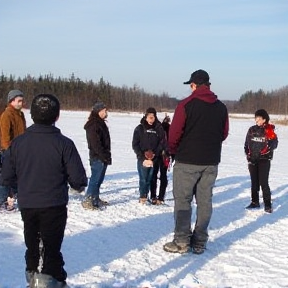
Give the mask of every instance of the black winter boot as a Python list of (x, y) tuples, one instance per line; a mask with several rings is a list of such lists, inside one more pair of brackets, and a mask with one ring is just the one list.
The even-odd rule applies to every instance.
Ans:
[(67, 285), (66, 281), (58, 281), (50, 275), (40, 273), (36, 273), (35, 275), (34, 273), (34, 281), (33, 286), (30, 286), (30, 288), (71, 288)]
[(252, 202), (245, 208), (247, 209), (251, 209), (260, 208), (260, 206), (259, 202)]
[(34, 283), (34, 274), (37, 272), (31, 271), (25, 271), (25, 276), (27, 284), (27, 287), (33, 287)]
[(268, 204), (265, 203), (264, 207), (264, 211), (267, 213), (272, 213), (273, 211), (271, 203), (266, 203)]

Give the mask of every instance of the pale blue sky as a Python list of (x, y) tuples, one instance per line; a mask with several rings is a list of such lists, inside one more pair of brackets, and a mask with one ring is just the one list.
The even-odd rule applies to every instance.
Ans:
[(288, 85), (288, 0), (205, 0), (199, 1), (187, 0), (40, 0), (0, 0), (0, 72), (22, 77), (28, 74), (36, 77), (46, 74), (68, 78), (73, 74), (83, 80), (91, 80), (98, 82), (100, 77), (116, 86), (126, 85), (130, 87), (136, 84), (147, 91), (154, 93), (168, 92), (172, 97), (183, 98), (190, 94), (189, 85), (183, 85), (193, 71), (204, 68), (210, 75), (211, 89), (223, 100), (238, 100), (241, 95), (248, 90), (256, 91), (260, 88), (267, 92)]

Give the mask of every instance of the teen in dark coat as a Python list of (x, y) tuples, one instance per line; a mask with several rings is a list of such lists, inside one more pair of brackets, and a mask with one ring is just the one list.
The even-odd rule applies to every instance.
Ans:
[(91, 170), (91, 175), (88, 187), (85, 198), (82, 203), (83, 208), (92, 210), (99, 209), (101, 206), (109, 204), (105, 201), (100, 199), (100, 187), (104, 179), (108, 165), (111, 165), (112, 161), (111, 156), (111, 143), (110, 134), (107, 126), (105, 120), (107, 118), (108, 114), (106, 106), (103, 102), (96, 102), (86, 123), (84, 127), (86, 131), (86, 136), (88, 145), (90, 162)]
[(247, 209), (260, 208), (259, 199), (259, 195), (260, 185), (263, 193), (264, 209), (267, 213), (272, 213), (271, 193), (268, 181), (271, 163), (273, 156), (273, 150), (277, 148), (278, 144), (278, 139), (276, 133), (274, 132), (275, 126), (269, 123), (270, 118), (268, 114), (263, 108), (255, 112), (255, 117), (256, 125), (250, 127), (247, 133), (244, 146), (244, 150), (248, 161), (248, 165), (251, 181), (251, 203), (245, 208)]
[[(139, 176), (139, 189), (140, 197), (139, 202), (143, 204), (146, 202), (150, 187), (153, 174), (153, 166), (158, 164), (159, 159), (165, 146), (165, 134), (162, 126), (160, 121), (158, 121), (155, 108), (149, 107), (146, 112), (145, 116), (141, 119), (141, 123), (136, 127), (133, 134), (132, 147), (137, 157), (137, 168)], [(157, 195), (151, 195), (151, 198), (155, 199)]]
[[(2, 185), (14, 185), (17, 178), (18, 194), (18, 202), (24, 226), (24, 236), (27, 249), (25, 254), (26, 264), (26, 278), (31, 288), (40, 287), (68, 287), (65, 281), (67, 276), (61, 251), (61, 247), (67, 220), (68, 184), (75, 190), (82, 191), (87, 184), (87, 177), (81, 159), (73, 141), (61, 134), (60, 130), (53, 125), (59, 116), (60, 108), (59, 100), (54, 96), (49, 94), (40, 94), (33, 99), (31, 106), (31, 116), (35, 124), (31, 126), (21, 135), (15, 138), (5, 154), (2, 171)], [(38, 269), (40, 256), (39, 249), (40, 237), (43, 243), (43, 251), (41, 273)]]
[[(153, 169), (153, 174), (151, 182), (151, 189), (150, 187), (151, 195), (151, 199), (152, 197), (151, 203), (154, 205), (159, 205), (164, 204), (164, 200), (167, 186), (168, 184), (167, 171), (169, 167), (170, 159), (169, 153), (168, 150), (168, 145), (165, 145), (167, 146), (163, 148), (161, 155), (159, 155), (158, 159), (159, 160), (155, 162)], [(170, 118), (167, 114), (161, 124), (163, 128), (165, 135), (165, 143), (167, 142), (169, 134), (170, 124)], [(157, 192), (157, 185), (158, 173), (160, 170), (160, 182), (159, 193), (157, 197), (156, 198)]]

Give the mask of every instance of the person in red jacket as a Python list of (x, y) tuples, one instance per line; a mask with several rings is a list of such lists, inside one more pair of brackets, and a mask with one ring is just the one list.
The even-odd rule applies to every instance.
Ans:
[[(183, 83), (190, 85), (192, 91), (191, 95), (180, 102), (176, 108), (169, 132), (168, 144), (171, 156), (175, 155), (175, 164), (173, 170), (173, 194), (175, 202), (174, 207), (175, 228), (173, 241), (165, 244), (163, 248), (165, 251), (175, 253), (184, 253), (189, 252), (192, 247), (192, 252), (196, 254), (200, 254), (204, 252), (208, 238), (208, 227), (212, 214), (212, 191), (218, 172), (218, 164), (220, 163), (222, 143), (228, 135), (228, 113), (226, 107), (210, 89), (209, 74), (203, 70), (198, 70), (192, 73), (190, 80)], [(197, 204), (197, 217), (193, 232), (191, 229), (191, 220), (192, 210), (191, 203), (194, 195), (193, 188), (197, 183), (197, 192), (195, 196)]]
[(251, 180), (251, 203), (245, 209), (251, 209), (260, 208), (259, 197), (260, 186), (263, 192), (264, 210), (268, 213), (272, 213), (271, 193), (268, 181), (270, 168), (274, 149), (276, 149), (278, 145), (278, 138), (275, 132), (274, 133), (275, 126), (269, 123), (270, 118), (266, 110), (260, 109), (255, 112), (255, 119), (256, 125), (251, 126), (248, 130), (245, 141), (244, 150), (247, 158), (249, 171)]

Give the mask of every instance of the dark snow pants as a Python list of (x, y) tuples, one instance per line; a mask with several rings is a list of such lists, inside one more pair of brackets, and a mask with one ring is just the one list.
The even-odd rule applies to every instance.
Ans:
[(62, 255), (60, 251), (64, 236), (67, 218), (67, 206), (60, 206), (45, 208), (29, 208), (21, 209), (21, 214), (24, 225), (24, 238), (27, 249), (25, 254), (26, 264), (26, 271), (31, 271), (38, 272), (39, 261), (40, 259), (39, 245), (41, 237), (43, 244), (44, 253), (43, 260), (43, 265), (39, 272), (50, 275), (59, 281), (63, 281), (67, 278), (67, 274), (63, 267), (65, 263), (64, 263)]
[(250, 173), (251, 183), (251, 201), (254, 202), (259, 203), (259, 193), (260, 187), (261, 187), (263, 194), (263, 200), (265, 205), (267, 206), (271, 206), (271, 193), (268, 180), (269, 179), (269, 175), (271, 164), (270, 160), (262, 159), (260, 160), (254, 164), (248, 164), (248, 168)]
[(152, 177), (150, 190), (151, 192), (151, 199), (156, 199), (157, 189), (157, 187), (158, 173), (160, 169), (160, 183), (158, 199), (162, 201), (164, 200), (165, 196), (166, 189), (168, 184), (167, 173), (168, 167), (165, 166), (163, 159), (163, 157), (162, 156), (158, 158), (157, 161), (153, 161), (153, 175)]

